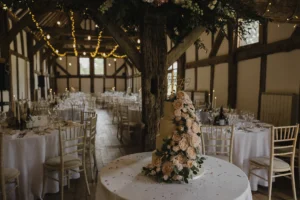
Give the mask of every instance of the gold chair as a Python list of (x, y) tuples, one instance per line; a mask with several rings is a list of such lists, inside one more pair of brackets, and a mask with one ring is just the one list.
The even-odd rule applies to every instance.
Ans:
[(203, 149), (203, 153), (232, 163), (233, 144), (234, 134), (234, 127), (232, 126), (201, 126), (201, 133)]
[[(271, 132), (271, 153), (270, 157), (259, 157), (250, 159), (249, 181), (252, 175), (256, 176), (264, 180), (268, 181), (269, 188), (268, 193), (269, 200), (271, 200), (272, 188), (272, 184), (273, 178), (278, 177), (282, 177), (282, 176), (286, 177), (291, 178), (292, 183), (293, 195), (295, 200), (297, 199), (296, 193), (294, 172), (294, 168), (295, 152), (297, 140), (298, 135), (299, 125), (295, 125), (297, 126), (272, 127)], [(259, 169), (263, 169), (268, 171), (268, 179), (263, 178), (263, 177), (256, 174), (252, 171)], [(290, 164), (281, 159), (277, 157), (288, 156), (290, 157)]]
[[(60, 186), (61, 200), (65, 199), (64, 198), (64, 179), (67, 178), (68, 182), (68, 187), (71, 174), (71, 172), (79, 173), (83, 171), (86, 184), (88, 195), (90, 195), (90, 191), (88, 183), (87, 175), (86, 170), (86, 161), (85, 157), (86, 151), (86, 132), (84, 129), (84, 125), (78, 124), (79, 125), (74, 125), (70, 127), (64, 127), (66, 128), (60, 127), (59, 130), (59, 141), (60, 155), (49, 159), (44, 163), (44, 171), (43, 196), (44, 194), (44, 190), (47, 178), (54, 180), (59, 182)], [(59, 180), (52, 177), (48, 176), (48, 171), (53, 172), (59, 172)], [(82, 160), (78, 157), (78, 153), (81, 153), (82, 157)]]
[(96, 116), (96, 112), (94, 111), (81, 111), (81, 124), (84, 124), (85, 125), (88, 121), (89, 123), (91, 118)]
[[(136, 127), (137, 123), (129, 121), (128, 110), (128, 106), (123, 105), (119, 107), (119, 119), (120, 121), (118, 125), (117, 137), (122, 141), (123, 137), (123, 134), (124, 130), (128, 130), (126, 131), (130, 134), (132, 129)], [(119, 135), (120, 133), (120, 137)]]
[[(0, 169), (1, 190), (1, 194), (2, 200), (6, 200), (7, 198), (7, 196), (6, 185), (14, 183), (15, 185), (14, 190), (15, 188), (16, 192), (17, 199), (20, 199), (20, 190), (19, 177), (20, 173), (17, 169), (11, 168), (4, 168), (3, 165), (3, 133), (0, 133), (0, 137), (1, 151), (0, 160), (1, 164)], [(9, 193), (13, 191), (11, 190), (7, 192)]]
[(85, 110), (85, 104), (71, 104), (72, 110), (71, 109), (72, 113), (72, 121), (75, 121), (79, 119), (76, 117), (80, 117), (81, 113), (81, 112)]

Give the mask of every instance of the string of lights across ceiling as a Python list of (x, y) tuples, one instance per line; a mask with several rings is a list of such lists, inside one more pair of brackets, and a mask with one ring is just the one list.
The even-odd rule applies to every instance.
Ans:
[(97, 45), (95, 51), (90, 53), (91, 57), (93, 57), (93, 58), (97, 56), (99, 48), (100, 48), (102, 33), (102, 32), (101, 30), (98, 36)]
[(76, 43), (75, 30), (75, 26), (74, 13), (71, 9), (70, 12), (70, 17), (72, 30), (71, 34), (73, 38), (73, 47), (75, 56), (77, 57), (78, 55), (77, 47), (75, 46), (77, 46)]

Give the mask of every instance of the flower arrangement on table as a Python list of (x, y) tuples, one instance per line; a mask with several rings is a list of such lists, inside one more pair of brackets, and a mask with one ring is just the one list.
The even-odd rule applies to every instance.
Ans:
[(188, 179), (191, 179), (193, 176), (198, 174), (204, 159), (201, 155), (202, 146), (200, 134), (200, 125), (195, 114), (195, 109), (192, 102), (185, 92), (180, 91), (175, 95), (168, 99), (173, 102), (174, 114), (174, 118), (173, 122), (176, 126), (175, 130), (170, 135), (167, 139), (164, 140), (161, 150), (157, 149), (155, 153), (156, 157), (154, 162), (143, 168), (143, 171), (145, 175), (156, 177), (159, 182), (164, 182), (168, 183), (185, 181), (184, 182), (188, 183)]

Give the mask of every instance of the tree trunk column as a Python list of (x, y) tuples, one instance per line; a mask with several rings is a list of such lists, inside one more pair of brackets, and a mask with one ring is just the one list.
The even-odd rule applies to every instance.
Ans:
[(142, 94), (143, 98), (142, 102), (143, 110), (143, 121), (145, 124), (145, 150), (151, 150), (155, 149), (155, 138), (158, 133), (159, 129), (159, 124), (162, 113), (164, 100), (166, 99), (167, 83), (167, 70), (166, 66), (167, 56), (167, 42), (165, 28), (166, 19), (160, 15), (154, 14), (152, 15), (146, 14), (143, 25), (141, 27), (142, 47), (141, 45), (142, 57), (141, 63), (142, 71)]

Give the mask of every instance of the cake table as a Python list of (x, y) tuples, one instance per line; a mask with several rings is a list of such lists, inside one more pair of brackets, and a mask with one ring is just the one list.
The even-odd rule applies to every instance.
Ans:
[(245, 173), (239, 168), (228, 162), (215, 158), (207, 156), (204, 156), (206, 159), (203, 165), (204, 169), (203, 175), (199, 178), (195, 180), (191, 180), (188, 184), (182, 183), (183, 184), (176, 183), (170, 184), (158, 183), (150, 177), (144, 176), (141, 172), (143, 167), (150, 163), (152, 154), (150, 151), (146, 153), (141, 153), (128, 155), (115, 160), (103, 168), (102, 168), (100, 173), (101, 187), (97, 195), (102, 197), (100, 198), (104, 200), (117, 200), (121, 199), (136, 200), (165, 200), (165, 199), (180, 200), (252, 200), (252, 196), (249, 182)]

